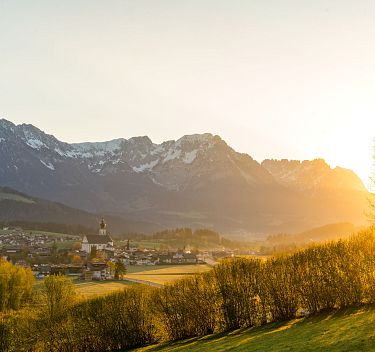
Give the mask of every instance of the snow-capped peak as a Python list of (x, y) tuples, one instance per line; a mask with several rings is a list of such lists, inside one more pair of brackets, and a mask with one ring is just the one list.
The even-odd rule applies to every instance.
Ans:
[(88, 157), (98, 155), (96, 156), (101, 156), (107, 153), (112, 153), (120, 149), (122, 144), (127, 140), (120, 138), (109, 141), (101, 142), (91, 142), (77, 143), (71, 144), (72, 148), (72, 154), (76, 154), (76, 156)]
[(7, 120), (3, 118), (1, 119), (0, 120), (0, 133), (2, 129), (5, 133), (7, 131), (14, 132), (14, 131), (16, 127), (12, 122)]

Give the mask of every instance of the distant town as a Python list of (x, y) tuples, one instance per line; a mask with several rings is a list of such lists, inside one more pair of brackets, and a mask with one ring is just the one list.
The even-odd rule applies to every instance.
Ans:
[[(102, 280), (121, 279), (128, 266), (145, 266), (191, 264), (209, 264), (214, 265), (218, 259), (234, 256), (239, 251), (231, 250), (223, 250), (202, 251), (185, 248), (172, 250), (149, 248), (141, 248), (128, 239), (123, 241), (114, 241), (107, 231), (107, 225), (103, 218), (99, 225), (99, 231), (97, 235), (86, 235), (78, 236), (38, 231), (27, 231), (20, 227), (4, 227), (0, 233), (0, 256), (16, 265), (31, 268), (36, 278), (41, 279), (52, 274), (60, 274), (78, 277), (83, 280)], [(255, 254), (247, 252), (244, 254)]]

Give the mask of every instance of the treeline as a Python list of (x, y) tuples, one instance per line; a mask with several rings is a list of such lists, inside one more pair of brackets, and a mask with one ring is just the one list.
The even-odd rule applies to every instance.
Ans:
[(241, 328), (263, 325), (270, 322), (292, 319), (303, 314), (314, 314), (326, 309), (336, 309), (361, 304), (375, 302), (375, 230), (373, 229), (346, 240), (317, 245), (293, 254), (265, 260), (238, 258), (223, 261), (207, 273), (186, 278), (167, 285), (163, 288), (135, 287), (103, 297), (79, 302), (66, 301), (66, 307), (54, 315), (43, 313), (16, 313), (4, 318), (0, 326), (1, 338), (6, 351), (116, 351), (142, 346), (162, 340), (177, 340)]
[(177, 243), (196, 244), (201, 243), (205, 244), (218, 245), (226, 247), (236, 249), (246, 247), (246, 244), (236, 241), (231, 240), (221, 236), (220, 234), (212, 230), (208, 229), (198, 229), (194, 230), (190, 228), (175, 228), (156, 232), (151, 235), (142, 234), (138, 233), (133, 233), (123, 234), (116, 237), (120, 239), (139, 240), (165, 240), (171, 242), (177, 241)]
[(161, 239), (168, 240), (182, 239), (193, 240), (203, 240), (205, 241), (219, 244), (221, 239), (220, 234), (214, 231), (207, 229), (200, 229), (194, 230), (190, 228), (175, 228), (171, 229), (167, 229), (153, 233), (154, 234), (149, 235), (138, 233), (130, 233), (119, 235), (118, 237), (123, 239), (140, 240), (148, 240), (153, 239), (157, 240)]
[(195, 240), (199, 240), (207, 242), (215, 243), (219, 244), (221, 239), (220, 234), (214, 231), (207, 229), (201, 229), (193, 230), (190, 228), (177, 228), (175, 229), (171, 229), (158, 232), (154, 233), (152, 236), (153, 239), (176, 239)]

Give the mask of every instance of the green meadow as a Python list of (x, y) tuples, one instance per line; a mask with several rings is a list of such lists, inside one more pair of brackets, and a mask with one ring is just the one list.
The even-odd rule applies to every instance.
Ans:
[(314, 317), (296, 319), (287, 322), (270, 324), (265, 326), (212, 335), (201, 338), (196, 338), (174, 343), (163, 344), (140, 349), (136, 351), (159, 352), (179, 351), (184, 352), (205, 351), (209, 352), (236, 351), (240, 352), (251, 351), (275, 351), (279, 352), (288, 351), (318, 352), (323, 351), (341, 352), (348, 351), (375, 351), (375, 305), (352, 308), (331, 312), (322, 313)]

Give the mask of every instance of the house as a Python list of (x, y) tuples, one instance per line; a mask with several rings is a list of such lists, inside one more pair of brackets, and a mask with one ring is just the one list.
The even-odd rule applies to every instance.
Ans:
[(182, 252), (178, 251), (180, 252), (175, 253), (172, 258), (172, 263), (175, 264), (195, 264), (197, 263), (197, 259), (196, 255), (189, 253)]
[(88, 271), (90, 272), (85, 272), (84, 275), (87, 281), (87, 277), (91, 275), (92, 280), (102, 280), (110, 278), (109, 271), (107, 264), (105, 263), (99, 262), (101, 263), (89, 263), (88, 266)]
[(184, 253), (183, 258), (183, 262), (187, 264), (197, 264), (198, 260), (196, 255), (194, 254), (188, 253)]
[(159, 259), (158, 264), (171, 264), (172, 262), (173, 256), (168, 254), (161, 254), (163, 255), (159, 255)]
[(103, 218), (100, 223), (99, 235), (85, 235), (83, 236), (82, 245), (82, 250), (86, 252), (86, 253), (90, 253), (93, 247), (94, 247), (98, 250), (109, 250), (113, 251), (114, 250), (113, 246), (114, 244), (112, 238), (107, 234), (105, 222)]

